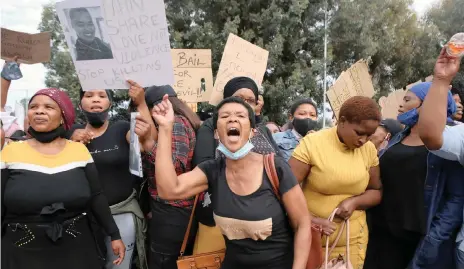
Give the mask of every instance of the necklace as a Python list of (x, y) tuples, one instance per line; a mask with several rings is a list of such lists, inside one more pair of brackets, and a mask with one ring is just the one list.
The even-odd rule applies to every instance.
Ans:
[(87, 45), (78, 39), (77, 42), (90, 49), (95, 51), (102, 52), (98, 44), (94, 38), (94, 42), (93, 40), (92, 43), (95, 43), (98, 48), (97, 49), (91, 46)]

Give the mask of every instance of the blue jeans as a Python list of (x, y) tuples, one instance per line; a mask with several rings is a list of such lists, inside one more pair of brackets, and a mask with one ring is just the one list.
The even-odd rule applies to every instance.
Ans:
[(464, 252), (460, 250), (458, 246), (459, 246), (460, 242), (458, 242), (456, 248), (456, 269), (464, 269)]

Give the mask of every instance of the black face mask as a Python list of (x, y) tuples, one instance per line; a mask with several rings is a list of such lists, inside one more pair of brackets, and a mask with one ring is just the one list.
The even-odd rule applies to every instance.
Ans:
[(90, 112), (83, 110), (82, 111), (88, 122), (92, 127), (98, 128), (102, 126), (105, 122), (107, 120), (110, 108), (108, 108), (108, 109), (101, 112)]
[(64, 125), (60, 125), (60, 126), (53, 130), (48, 132), (39, 132), (35, 131), (32, 127), (29, 127), (28, 132), (30, 135), (38, 141), (42, 143), (49, 143), (53, 141), (59, 137), (65, 137), (66, 131), (63, 126)]
[(293, 126), (293, 127), (301, 136), (305, 136), (308, 132), (315, 129), (317, 125), (317, 121), (315, 121), (309, 118), (304, 119), (300, 119), (294, 118), (292, 122)]

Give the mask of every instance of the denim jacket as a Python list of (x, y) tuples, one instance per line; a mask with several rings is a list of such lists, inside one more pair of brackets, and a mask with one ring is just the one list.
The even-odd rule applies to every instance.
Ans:
[[(427, 173), (424, 188), (424, 203), (427, 220), (427, 231), (417, 248), (413, 259), (407, 269), (451, 269), (455, 268), (454, 257), (455, 239), (458, 231), (463, 221), (463, 216), (462, 212), (464, 204), (464, 168), (460, 163), (443, 159), (429, 152), (427, 159)], [(401, 142), (409, 133), (411, 129), (407, 128), (392, 138), (386, 148), (380, 152), (379, 157), (381, 158), (384, 152), (393, 146)]]
[(293, 132), (291, 128), (285, 131), (273, 134), (273, 137), (279, 149), (279, 150), (287, 162), (290, 158), (294, 150), (297, 146), (299, 144), (299, 140), (298, 139)]

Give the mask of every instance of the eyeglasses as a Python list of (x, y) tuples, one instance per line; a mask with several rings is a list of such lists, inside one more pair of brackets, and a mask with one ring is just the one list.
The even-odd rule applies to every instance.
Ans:
[(250, 105), (254, 106), (255, 104), (256, 106), (256, 99), (252, 98), (247, 98), (249, 99), (245, 98), (241, 97), (242, 96), (236, 96), (241, 99), (242, 99), (242, 100)]

